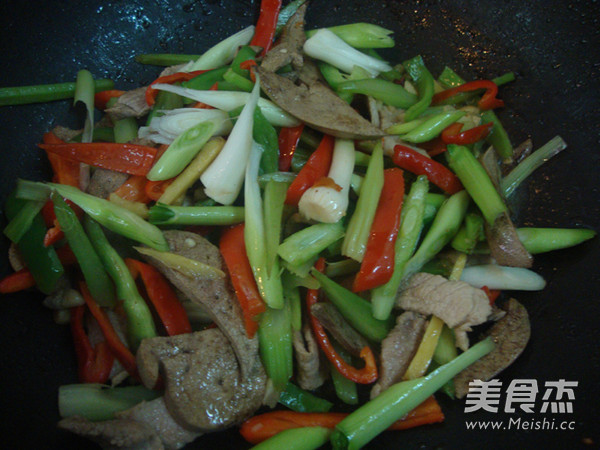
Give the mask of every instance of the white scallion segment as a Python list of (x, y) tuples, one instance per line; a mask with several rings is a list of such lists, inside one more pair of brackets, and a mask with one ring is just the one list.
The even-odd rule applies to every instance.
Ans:
[(303, 48), (305, 53), (313, 58), (324, 61), (347, 73), (351, 73), (354, 66), (358, 66), (368, 71), (371, 76), (375, 77), (381, 72), (386, 72), (392, 70), (392, 67), (387, 63), (367, 55), (353, 48), (332, 32), (327, 29), (320, 29), (309, 39), (305, 43)]
[(192, 127), (204, 122), (210, 121), (216, 126), (213, 135), (218, 136), (224, 136), (228, 135), (233, 126), (228, 114), (224, 111), (216, 109), (184, 108), (179, 108), (173, 110), (165, 111), (164, 115), (158, 117), (154, 117), (148, 127), (141, 127), (138, 133), (138, 137), (143, 138), (147, 138), (155, 142), (163, 144), (170, 144), (181, 134)]
[[(252, 93), (236, 91), (220, 91), (198, 90), (160, 83), (153, 85), (153, 89), (171, 92), (190, 99), (201, 102), (218, 109), (225, 111), (231, 111), (248, 103)], [(262, 113), (271, 125), (279, 127), (292, 127), (297, 126), (301, 123), (296, 118), (284, 111), (272, 102), (263, 98), (259, 98), (258, 103)]]
[(324, 186), (311, 187), (304, 193), (299, 202), (299, 212), (307, 218), (326, 223), (337, 223), (346, 213), (348, 205), (349, 189), (355, 161), (355, 157), (354, 144), (352, 140), (342, 139), (336, 139), (333, 154), (331, 165), (328, 175), (337, 185), (341, 187), (340, 191), (332, 187)]
[(214, 122), (202, 122), (185, 131), (177, 137), (147, 174), (147, 178), (152, 181), (158, 181), (170, 179), (180, 174), (198, 153), (212, 136), (215, 128)]
[(246, 167), (253, 142), (253, 118), (260, 91), (260, 83), (258, 75), (252, 92), (228, 138), (225, 145), (217, 157), (201, 176), (200, 178), (205, 187), (206, 195), (218, 202), (225, 205), (230, 205), (235, 201), (241, 189), (244, 179)]
[(194, 62), (185, 66), (183, 70), (189, 72), (199, 70), (206, 70), (218, 68), (232, 61), (239, 47), (246, 45), (250, 42), (254, 34), (255, 26), (249, 26), (220, 42), (208, 50), (199, 58)]
[(523, 268), (509, 267), (490, 264), (466, 267), (463, 271), (460, 279), (478, 288), (486, 286), (490, 289), (535, 291), (544, 289), (546, 282), (540, 275), (530, 270)]

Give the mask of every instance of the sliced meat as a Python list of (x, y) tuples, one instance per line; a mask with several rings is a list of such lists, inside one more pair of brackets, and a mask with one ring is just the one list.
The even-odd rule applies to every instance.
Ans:
[[(487, 295), (480, 289), (475, 288), (463, 281), (450, 281), (439, 275), (434, 275), (426, 273), (417, 273), (409, 279), (405, 288), (396, 299), (396, 305), (404, 310), (415, 311), (425, 315), (433, 314), (440, 318), (450, 327), (455, 329), (455, 333), (460, 334), (467, 331), (471, 331), (471, 327), (485, 322), (492, 312)], [(463, 339), (461, 348), (466, 349)]]
[[(173, 285), (192, 301), (201, 305), (208, 313), (230, 341), (240, 363), (242, 374), (246, 377), (252, 378), (262, 374), (264, 370), (257, 357), (258, 353), (258, 338), (249, 339), (246, 335), (242, 312), (228, 279), (192, 279), (165, 265), (151, 256), (143, 257), (166, 276)], [(174, 230), (168, 230), (163, 232), (172, 252), (217, 268), (226, 272), (226, 268), (218, 248), (199, 235), (194, 233)]]
[(106, 169), (98, 168), (93, 171), (87, 191), (90, 194), (100, 198), (106, 199), (111, 193), (115, 191), (129, 178), (128, 174)]
[(318, 319), (321, 324), (335, 339), (340, 345), (353, 355), (360, 356), (360, 352), (364, 347), (369, 345), (366, 339), (350, 326), (334, 305), (327, 303), (322, 302), (314, 304), (311, 308), (311, 313)]
[(191, 431), (180, 426), (169, 413), (166, 407), (163, 397), (160, 397), (151, 401), (144, 401), (127, 410), (116, 413), (115, 415), (118, 419), (125, 420), (132, 420), (145, 425), (153, 430), (159, 438), (166, 449), (178, 449), (191, 442), (201, 435), (201, 433)]
[(533, 263), (533, 257), (525, 248), (518, 237), (515, 226), (506, 212), (497, 217), (494, 223), (491, 227), (486, 223), (485, 230), (488, 243), (492, 257), (496, 260), (497, 264), (504, 266), (530, 268)]
[(523, 305), (512, 297), (504, 307), (506, 315), (491, 327), (482, 337), (491, 336), (496, 344), (494, 350), (458, 374), (454, 379), (456, 397), (463, 398), (469, 392), (469, 383), (476, 379), (488, 381), (515, 361), (518, 356), (522, 353), (530, 338), (530, 324), (527, 311)]
[(383, 391), (392, 385), (401, 381), (405, 373), (419, 346), (425, 331), (427, 321), (423, 315), (411, 311), (407, 311), (398, 316), (396, 321), (396, 325), (382, 342), (381, 347), (381, 352), (380, 375), (378, 381), (373, 387), (370, 394), (371, 399), (375, 398)]
[[(140, 376), (146, 387), (154, 387), (161, 373), (164, 384), (164, 400), (168, 411), (180, 425), (197, 432), (207, 432), (221, 430), (238, 423), (252, 415), (260, 406), (265, 393), (266, 379), (264, 373), (255, 373), (253, 378), (246, 378), (241, 375), (238, 361), (228, 340), (221, 330), (215, 328), (193, 333), (168, 337), (158, 337), (143, 340), (138, 350), (136, 359)], [(258, 360), (258, 353), (253, 356)]]
[(153, 429), (149, 426), (134, 420), (126, 419), (119, 419), (97, 422), (93, 422), (79, 416), (73, 416), (61, 420), (57, 425), (61, 428), (67, 430), (84, 437), (89, 438), (96, 442), (104, 449), (154, 450), (160, 450), (165, 449), (161, 441)]
[(142, 87), (128, 91), (119, 97), (115, 105), (105, 110), (110, 116), (113, 121), (129, 117), (134, 117), (138, 118), (147, 114), (150, 110), (145, 97), (146, 87)]
[(297, 373), (296, 378), (301, 388), (308, 390), (312, 390), (321, 386), (326, 380), (328, 372), (325, 363), (323, 365), (320, 357), (318, 345), (309, 326), (305, 326), (303, 332), (295, 331), (293, 338), (293, 344), (297, 365)]
[(57, 126), (50, 131), (55, 135), (55, 136), (64, 141), (68, 142), (76, 136), (82, 133), (83, 129), (75, 130), (61, 126)]

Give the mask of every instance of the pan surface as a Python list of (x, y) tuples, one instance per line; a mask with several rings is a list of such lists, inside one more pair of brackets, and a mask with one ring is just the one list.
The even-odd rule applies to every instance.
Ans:
[[(514, 70), (518, 80), (499, 91), (507, 106), (499, 113), (514, 145), (531, 136), (535, 149), (559, 133), (570, 147), (542, 167), (519, 190), (512, 204), (519, 226), (587, 227), (600, 230), (599, 170), (600, 118), (600, 16), (594, 1), (570, 1), (496, 2), (492, 0), (468, 1), (407, 1), (313, 0), (307, 19), (309, 28), (356, 22), (374, 22), (395, 31), (396, 48), (383, 54), (396, 63), (420, 53), (434, 75), (447, 64), (468, 79), (489, 78)], [(542, 292), (517, 295), (530, 312), (533, 336), (524, 354), (498, 378), (503, 382), (501, 411), (509, 383), (515, 380), (535, 380), (539, 387), (534, 412), (465, 412), (465, 403), (438, 396), (447, 418), (443, 424), (381, 435), (368, 448), (576, 448), (590, 442), (600, 444), (599, 382), (600, 246), (597, 238), (581, 246), (536, 257), (534, 269), (546, 278), (548, 285)], [(112, 78), (119, 89), (129, 89), (150, 83), (161, 69), (137, 64), (132, 58), (139, 53), (200, 53), (230, 34), (256, 22), (260, 2), (225, 0), (125, 1), (4, 1), (0, 3), (0, 53), (3, 59), (0, 87), (74, 80), (77, 71), (86, 67), (98, 78)], [(41, 295), (27, 292), (3, 297), (0, 302), (1, 338), (0, 393), (2, 442), (6, 448), (82, 448), (90, 443), (56, 428), (58, 385), (76, 382), (76, 367), (69, 330), (53, 323), (51, 313), (41, 305)], [(18, 177), (36, 180), (49, 179), (49, 165), (36, 145), (44, 132), (59, 124), (75, 127), (79, 124), (68, 100), (53, 103), (0, 108), (0, 199), (3, 203)], [(570, 413), (540, 413), (545, 383), (560, 380), (577, 381)], [(235, 430), (198, 438), (192, 448), (249, 448)], [(506, 425), (520, 420), (520, 429), (467, 430), (467, 421), (502, 421)], [(10, 273), (6, 256), (8, 242), (3, 238), (0, 244), (0, 276)], [(534, 429), (545, 421), (560, 429)]]

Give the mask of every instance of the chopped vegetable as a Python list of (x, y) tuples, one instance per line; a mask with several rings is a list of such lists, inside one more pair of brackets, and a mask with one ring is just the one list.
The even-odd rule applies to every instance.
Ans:
[[(38, 103), (64, 99), (74, 97), (76, 82), (66, 82), (64, 83), (48, 84), (38, 85), (0, 88), (0, 106), (19, 105), (33, 103)], [(97, 79), (92, 81), (94, 82), (94, 90), (97, 92), (112, 89), (114, 85), (113, 81), (108, 79)]]

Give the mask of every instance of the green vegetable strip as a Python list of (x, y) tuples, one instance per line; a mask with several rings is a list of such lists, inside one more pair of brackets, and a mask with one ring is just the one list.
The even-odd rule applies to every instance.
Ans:
[[(358, 399), (357, 384), (342, 375), (333, 364), (329, 363), (330, 372), (337, 397), (343, 402), (350, 405), (354, 405), (358, 404)], [(334, 341), (333, 345), (340, 356), (347, 361), (351, 361), (351, 355)]]
[(261, 358), (268, 376), (271, 380), (276, 391), (283, 391), (287, 384), (293, 373), (293, 357), (292, 338), (291, 315), (287, 308), (275, 309), (268, 307), (262, 315), (259, 324), (258, 335)]
[(202, 122), (188, 129), (177, 137), (168, 147), (167, 149), (147, 174), (147, 178), (152, 181), (166, 180), (174, 177), (180, 174), (190, 162), (198, 153), (215, 132), (216, 127), (215, 123), (211, 121)]
[(210, 70), (199, 75), (189, 80), (182, 82), (181, 87), (199, 90), (208, 90), (213, 86), (215, 82), (219, 82), (223, 80), (223, 76), (229, 68), (227, 67), (224, 67), (216, 69)]
[(331, 430), (323, 427), (301, 427), (284, 430), (278, 433), (272, 437), (252, 447), (252, 450), (279, 450), (283, 449), (290, 450), (314, 450), (324, 445), (330, 437)]
[(260, 108), (256, 107), (254, 112), (253, 131), (253, 138), (261, 150), (262, 154), (260, 163), (260, 167), (264, 173), (272, 173), (278, 171), (279, 148), (277, 131), (268, 121), (263, 114)]
[(152, 108), (149, 113), (146, 121), (146, 125), (149, 126), (151, 122), (154, 117), (159, 117), (164, 115), (164, 111), (169, 110), (175, 109), (183, 107), (184, 101), (182, 97), (176, 94), (169, 92), (163, 91), (159, 91), (156, 97), (155, 102)]
[(334, 278), (346, 275), (355, 274), (359, 271), (360, 267), (360, 263), (352, 259), (348, 258), (340, 261), (328, 262), (326, 266), (325, 273), (329, 278)]
[[(394, 41), (389, 35), (393, 33), (392, 31), (371, 23), (353, 23), (344, 25), (329, 27), (328, 29), (354, 48), (368, 49), (377, 48), (392, 48), (394, 45)], [(318, 30), (311, 30), (306, 33), (308, 39), (318, 31)]]
[[(70, 98), (74, 97), (75, 89), (75, 82), (61, 83), (0, 88), (0, 106), (18, 105), (25, 104), (46, 102)], [(99, 79), (94, 81), (94, 92), (113, 89), (114, 85), (113, 81), (108, 79)]]
[(292, 332), (300, 331), (302, 327), (302, 312), (300, 291), (293, 281), (293, 276), (288, 273), (284, 273), (282, 277), (283, 289), (286, 305), (289, 310)]
[(240, 68), (240, 64), (249, 60), (256, 60), (256, 52), (251, 46), (244, 46), (239, 49), (230, 66), (230, 68), (232, 71), (248, 80), (250, 79), (250, 74), (249, 70)]
[(152, 314), (145, 301), (139, 294), (135, 281), (132, 277), (127, 266), (115, 249), (111, 246), (98, 223), (97, 223), (88, 216), (84, 217), (84, 226), (104, 266), (115, 283), (117, 297), (121, 302), (127, 318), (128, 339), (134, 353), (143, 339), (157, 336)]
[(448, 363), (453, 360), (458, 356), (455, 343), (455, 339), (453, 330), (446, 325), (444, 325), (433, 356), (433, 360), (438, 364), (443, 365)]
[(254, 86), (254, 83), (243, 76), (237, 73), (230, 68), (225, 73), (223, 76), (224, 80), (236, 86), (238, 91), (239, 90), (247, 92), (251, 92)]
[(101, 384), (88, 383), (84, 384), (72, 384), (59, 386), (58, 395), (58, 405), (61, 418), (73, 416), (81, 416), (91, 421), (114, 420), (114, 413), (128, 409), (143, 401), (150, 401), (161, 396), (161, 391), (147, 389), (143, 385), (122, 387), (111, 387)]
[(407, 91), (401, 86), (392, 82), (380, 79), (362, 79), (356, 80), (345, 81), (337, 83), (336, 90), (340, 93), (360, 94), (369, 95), (377, 99), (382, 101), (386, 104), (403, 109), (411, 107), (417, 103), (417, 96)]
[(478, 206), (489, 225), (493, 225), (497, 217), (504, 212), (508, 212), (507, 208), (504, 203), (482, 165), (476, 159), (467, 147), (450, 144), (447, 147), (446, 155), (449, 166), (454, 171), (473, 200)]
[(296, 176), (296, 174), (291, 172), (272, 172), (266, 174), (260, 175), (258, 179), (259, 185), (261, 189), (265, 188), (268, 182), (272, 181), (280, 183), (284, 183), (288, 185), (292, 183)]
[(264, 213), (265, 235), (265, 241), (267, 257), (267, 268), (268, 274), (271, 274), (277, 257), (278, 248), (280, 243), (282, 223), (282, 217), (285, 199), (288, 187), (287, 183), (273, 181), (269, 181), (266, 186), (264, 194)]
[(279, 256), (284, 260), (294, 265), (300, 265), (305, 263), (313, 258), (330, 245), (344, 236), (344, 229), (340, 222), (331, 224), (319, 223), (306, 228), (291, 235), (280, 244), (278, 251)]
[(188, 62), (197, 60), (201, 55), (191, 54), (141, 54), (135, 56), (136, 62), (147, 65), (170, 66), (189, 63)]
[(378, 143), (374, 149), (360, 190), (360, 194), (356, 206), (356, 208), (349, 222), (342, 246), (342, 254), (358, 261), (362, 261), (373, 220), (383, 185), (383, 153), (381, 143)]
[(93, 137), (94, 113), (94, 90), (95, 88), (93, 76), (88, 70), (80, 70), (77, 75), (75, 86), (74, 99), (73, 105), (76, 105), (80, 102), (84, 104), (86, 109), (86, 117), (82, 139), (82, 142), (92, 142)]
[(371, 300), (373, 317), (380, 320), (386, 320), (390, 316), (404, 272), (404, 266), (413, 254), (423, 227), (423, 218), (425, 206), (425, 200), (429, 184), (426, 176), (419, 176), (412, 185), (409, 193), (404, 203), (401, 215), (401, 222), (395, 246), (394, 267), (392, 276), (387, 283), (372, 290)]
[(424, 377), (398, 383), (390, 387), (377, 397), (356, 410), (337, 425), (331, 437), (331, 442), (334, 449), (358, 449), (364, 446), (393, 423), (415, 408), (461, 371), (494, 349), (494, 343), (489, 337), (475, 345), (450, 362), (440, 367)]
[[(127, 143), (138, 137), (138, 129), (137, 120), (132, 117), (128, 117), (116, 121), (114, 124), (114, 142), (121, 143)], [(95, 132), (93, 139), (97, 138), (96, 137)]]
[(541, 253), (566, 248), (577, 245), (596, 236), (596, 231), (588, 229), (571, 229), (549, 228), (518, 228), (517, 232), (519, 239), (523, 244), (527, 251), (533, 254)]
[(521, 183), (525, 179), (545, 162), (566, 148), (567, 145), (560, 136), (556, 136), (544, 145), (523, 160), (505, 177), (501, 181), (501, 190), (507, 198)]
[(393, 319), (385, 320), (385, 321), (374, 318), (371, 311), (371, 304), (354, 293), (346, 289), (330, 279), (318, 271), (313, 269), (311, 273), (319, 282), (327, 297), (338, 309), (351, 326), (361, 333), (365, 337), (373, 341), (380, 342), (386, 337), (393, 324)]
[(460, 111), (451, 111), (440, 113), (426, 119), (406, 134), (401, 137), (402, 140), (414, 143), (420, 143), (428, 141), (438, 136), (444, 129), (464, 116), (467, 112), (458, 110)]
[(149, 222), (156, 225), (217, 225), (222, 226), (240, 223), (244, 221), (244, 207), (232, 206), (171, 206), (159, 203), (149, 209)]
[(449, 67), (445, 66), (442, 72), (438, 78), (438, 82), (446, 89), (459, 86), (467, 82)]
[(279, 402), (293, 411), (310, 413), (315, 412), (328, 412), (333, 405), (331, 402), (316, 396), (311, 393), (300, 388), (291, 382), (288, 382), (280, 395)]
[[(36, 214), (27, 230), (21, 238), (16, 244), (20, 254), (29, 270), (32, 274), (38, 288), (45, 294), (50, 294), (55, 291), (58, 282), (64, 274), (64, 269), (53, 246), (45, 247), (43, 241), (47, 230), (41, 214)], [(14, 219), (22, 208), (26, 206), (26, 201), (15, 197), (15, 193), (12, 193), (7, 199), (5, 207), (5, 213), (8, 220)]]
[(431, 103), (434, 93), (434, 81), (433, 77), (425, 65), (421, 56), (420, 55), (402, 63), (406, 70), (417, 86), (419, 100), (405, 112), (405, 121), (410, 121), (416, 118), (426, 110)]
[(470, 200), (468, 193), (463, 190), (453, 195), (445, 201), (439, 210), (430, 228), (416, 252), (406, 264), (402, 279), (405, 280), (418, 271), (421, 267), (435, 256), (454, 236), (458, 230), (465, 216)]
[(18, 212), (5, 228), (4, 233), (12, 242), (17, 243), (19, 242), (29, 229), (35, 217), (38, 215), (45, 204), (45, 201), (24, 201)]
[[(93, 131), (93, 135), (92, 137), (94, 143), (99, 141), (106, 142), (115, 142), (114, 131), (114, 127), (94, 127)], [(69, 142), (82, 142), (83, 133), (80, 133), (72, 138)]]
[(279, 34), (288, 21), (290, 17), (294, 15), (299, 7), (306, 1), (304, 0), (292, 0), (291, 2), (280, 10), (277, 21), (276, 30), (276, 36)]
[(338, 86), (343, 83), (348, 81), (346, 77), (342, 73), (339, 69), (328, 63), (320, 61), (318, 64), (319, 69), (325, 80), (329, 85), (332, 89), (337, 90)]
[(464, 222), (459, 230), (451, 242), (452, 247), (456, 250), (468, 254), (472, 254), (477, 244), (484, 235), (484, 220), (478, 213), (468, 213), (465, 218)]
[(498, 86), (500, 86), (506, 84), (515, 80), (515, 74), (512, 72), (508, 72), (491, 80)]
[(407, 122), (399, 123), (388, 128), (385, 131), (390, 134), (395, 134), (399, 135), (406, 134), (410, 132), (420, 125), (424, 123), (425, 119), (421, 118), (422, 119), (417, 119)]
[(54, 211), (61, 228), (65, 235), (71, 249), (76, 257), (90, 292), (92, 296), (100, 306), (111, 307), (115, 305), (115, 293), (114, 286), (93, 246), (85, 232), (76, 214), (63, 199), (60, 195), (54, 192), (51, 197), (54, 207)]
[(36, 189), (45, 192), (49, 187), (56, 190), (59, 194), (76, 204), (99, 223), (112, 231), (161, 251), (168, 251), (169, 247), (161, 231), (132, 212), (114, 203), (82, 192), (74, 187), (51, 183), (42, 183), (21, 181), (20, 185), (31, 191)]
[(503, 160), (508, 162), (512, 161), (513, 152), (513, 148), (507, 133), (493, 110), (489, 110), (482, 113), (481, 117), (482, 119), (482, 123), (486, 123), (493, 122), (493, 127), (491, 132), (486, 139), (486, 142), (493, 146), (497, 153)]

